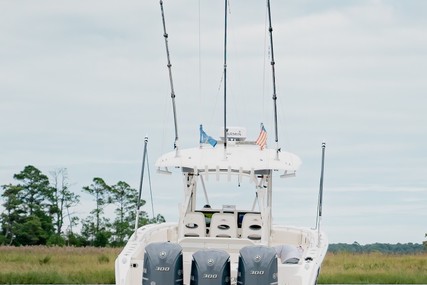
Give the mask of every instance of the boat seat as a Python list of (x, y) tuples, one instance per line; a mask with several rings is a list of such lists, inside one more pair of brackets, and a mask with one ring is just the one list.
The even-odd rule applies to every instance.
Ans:
[(243, 238), (247, 238), (251, 240), (261, 240), (262, 226), (261, 214), (250, 213), (246, 213), (244, 217), (243, 216), (242, 227), (242, 232), (241, 237)]
[(206, 233), (206, 228), (205, 217), (203, 213), (199, 212), (190, 212), (185, 215), (184, 220), (183, 233), (184, 231), (184, 237), (205, 237)]
[(216, 213), (212, 215), (212, 217), (210, 225), (210, 237), (215, 237), (236, 238), (237, 236), (237, 225), (235, 215), (231, 213)]

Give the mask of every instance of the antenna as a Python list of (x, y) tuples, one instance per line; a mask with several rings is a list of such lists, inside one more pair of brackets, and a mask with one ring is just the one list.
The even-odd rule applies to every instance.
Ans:
[(226, 100), (227, 96), (226, 90), (227, 92), (227, 8), (228, 4), (227, 0), (225, 0), (225, 8), (224, 12), (225, 16), (224, 21), (224, 149), (228, 148), (227, 147), (227, 119), (226, 115), (227, 111), (227, 102)]
[(320, 243), (320, 227), (322, 214), (323, 194), (323, 186), (324, 174), (324, 170), (325, 152), (326, 144), (324, 141), (322, 144), (322, 151), (321, 170), (320, 181), (319, 190), (318, 209), (316, 224), (316, 228), (318, 231), (318, 243)]
[(147, 150), (148, 138), (149, 137), (145, 136), (144, 141), (144, 146), (142, 162), (141, 174), (140, 179), (139, 192), (138, 196), (136, 213), (135, 224), (135, 240), (137, 237), (137, 233), (139, 218), (141, 199), (142, 193), (143, 187), (142, 189), (143, 184), (143, 180), (145, 167), (145, 163), (147, 156)]
[(269, 25), (270, 40), (271, 56), (272, 77), (273, 83), (273, 97), (272, 97), (274, 104), (274, 117), (275, 131), (276, 153), (276, 158), (278, 161), (278, 154), (280, 150), (278, 144), (278, 134), (277, 113), (277, 101), (276, 90), (275, 69), (275, 62), (274, 58), (273, 41), (273, 36), (272, 32), (273, 32), (271, 16), (270, 0), (267, 0), (268, 13)]
[(178, 157), (178, 132), (177, 119), (176, 112), (175, 95), (173, 82), (172, 75), (172, 65), (170, 59), (169, 49), (168, 42), (168, 35), (166, 31), (165, 17), (164, 15), (163, 2), (164, 1), (160, 0), (160, 5), (161, 9), (162, 19), (164, 34), (165, 43), (167, 58), (167, 65), (169, 73), (169, 77), (171, 92), (172, 105), (173, 109), (174, 123), (175, 134), (174, 149), (176, 149), (176, 154)]

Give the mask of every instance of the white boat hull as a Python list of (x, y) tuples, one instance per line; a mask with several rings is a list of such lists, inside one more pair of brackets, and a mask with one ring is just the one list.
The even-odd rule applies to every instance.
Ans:
[[(185, 237), (178, 240), (178, 224), (174, 223), (165, 223), (161, 224), (153, 224), (144, 226), (138, 229), (137, 233), (132, 236), (127, 244), (116, 260), (115, 264), (116, 280), (116, 285), (138, 285), (142, 284), (143, 271), (144, 265), (144, 250), (147, 245), (154, 242), (166, 242), (177, 243), (182, 247), (183, 261), (183, 270), (184, 284), (190, 284), (192, 255), (199, 250), (208, 249), (222, 249), (229, 253), (230, 257), (231, 277), (231, 284), (237, 284), (237, 279), (239, 252), (241, 248), (251, 245), (259, 245), (260, 241), (254, 241), (244, 238), (223, 238), (201, 237)], [(303, 255), (297, 264), (282, 264), (279, 260), (277, 271), (277, 280), (279, 285), (311, 285), (316, 284), (317, 278), (320, 271), (320, 267), (326, 253), (328, 244), (327, 238), (323, 232), (319, 234), (316, 230), (293, 227), (277, 226), (273, 225), (271, 232), (269, 244), (264, 244), (271, 247), (283, 244), (289, 244), (302, 247), (304, 251)]]

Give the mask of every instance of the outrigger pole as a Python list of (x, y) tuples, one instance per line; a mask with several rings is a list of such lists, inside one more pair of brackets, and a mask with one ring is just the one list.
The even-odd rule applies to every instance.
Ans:
[(319, 238), (318, 239), (320, 244), (320, 227), (322, 214), (323, 194), (323, 186), (324, 174), (324, 170), (325, 152), (326, 144), (324, 141), (322, 144), (322, 151), (321, 170), (320, 180), (319, 191), (318, 210), (316, 224), (316, 228), (318, 231)]
[(227, 10), (228, 2), (229, 1), (225, 0), (224, 15), (225, 13), (224, 24), (224, 72), (223, 70), (224, 76), (224, 149), (228, 148), (227, 147), (227, 116), (226, 118), (227, 110), (227, 100), (226, 102), (227, 96), (227, 46)]
[(274, 117), (275, 131), (276, 153), (276, 159), (278, 159), (278, 154), (280, 150), (278, 144), (278, 133), (277, 112), (277, 102), (276, 89), (275, 68), (274, 52), (273, 47), (273, 32), (271, 16), (270, 0), (267, 0), (269, 26), (270, 41), (271, 57), (272, 76), (273, 84), (273, 97), (272, 97), (274, 104)]
[(147, 156), (147, 149), (148, 139), (147, 135), (144, 139), (144, 146), (142, 162), (141, 174), (140, 179), (139, 192), (138, 196), (135, 222), (135, 240), (137, 237), (137, 231), (138, 227), (139, 217), (141, 202), (142, 190), (144, 173), (145, 167), (145, 163)]
[(165, 43), (167, 58), (167, 65), (169, 73), (169, 77), (171, 92), (172, 105), (173, 109), (174, 123), (175, 134), (174, 149), (176, 149), (176, 154), (178, 157), (178, 132), (177, 119), (176, 112), (175, 95), (173, 82), (172, 75), (172, 65), (170, 60), (170, 56), (168, 42), (168, 35), (166, 31), (165, 17), (164, 15), (163, 2), (164, 1), (160, 0), (162, 19), (164, 34)]

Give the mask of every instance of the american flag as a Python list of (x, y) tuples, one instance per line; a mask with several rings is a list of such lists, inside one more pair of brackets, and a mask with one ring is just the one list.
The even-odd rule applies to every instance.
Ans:
[(267, 140), (267, 133), (263, 124), (261, 124), (261, 130), (259, 135), (256, 141), (256, 144), (259, 145), (261, 150), (266, 146)]

